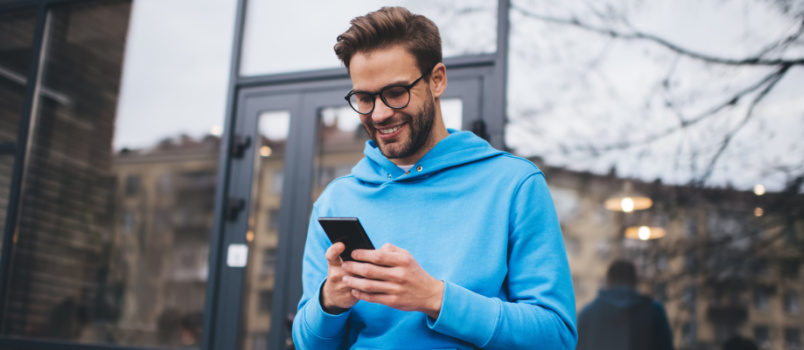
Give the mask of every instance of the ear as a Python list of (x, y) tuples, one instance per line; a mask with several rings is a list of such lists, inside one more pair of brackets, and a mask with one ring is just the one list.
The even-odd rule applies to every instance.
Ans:
[(439, 98), (444, 92), (447, 86), (446, 66), (442, 63), (437, 63), (431, 72), (429, 84), (432, 93), (434, 98)]

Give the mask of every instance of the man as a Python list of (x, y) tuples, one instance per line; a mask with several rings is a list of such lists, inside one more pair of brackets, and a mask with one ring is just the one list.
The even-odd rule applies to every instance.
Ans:
[(665, 312), (661, 304), (645, 296), (639, 294), (635, 289), (637, 281), (635, 268), (632, 263), (618, 259), (610, 265), (607, 274), (607, 288), (600, 291), (598, 297), (581, 311), (578, 320), (578, 333), (579, 337), (577, 350), (595, 349), (600, 350), (640, 350), (644, 349), (659, 350), (673, 350), (672, 335)]
[[(576, 342), (573, 290), (560, 229), (543, 174), (530, 162), (494, 149), (472, 133), (445, 129), (439, 101), (447, 86), (446, 68), (442, 61), (439, 31), (431, 20), (398, 7), (385, 8), (352, 20), (350, 29), (340, 35), (334, 50), (349, 72), (354, 89), (346, 96), (372, 140), (366, 143), (364, 158), (352, 169), (352, 174), (332, 181), (313, 206), (303, 263), (303, 294), (293, 326), (294, 343), (301, 349), (367, 348), (380, 349), (484, 349), (573, 349)], [(346, 249), (342, 243), (332, 244), (316, 221), (320, 217), (358, 217), (377, 250), (355, 250), (351, 256), (357, 261), (342, 261), (338, 255)]]

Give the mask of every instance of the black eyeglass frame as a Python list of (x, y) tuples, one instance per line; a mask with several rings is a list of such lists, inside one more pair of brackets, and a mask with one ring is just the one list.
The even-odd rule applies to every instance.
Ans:
[[(424, 78), (426, 74), (423, 74), (411, 83), (406, 85), (402, 84), (394, 84), (383, 87), (380, 91), (373, 93), (365, 91), (357, 91), (351, 90), (344, 98), (353, 110), (358, 113), (364, 115), (371, 114), (376, 106), (376, 96), (379, 95), (384, 104), (390, 108), (395, 109), (401, 109), (406, 107), (410, 104), (411, 96), (410, 91), (418, 82)], [(408, 101), (403, 106), (395, 107), (390, 105), (383, 94), (387, 90), (393, 88), (397, 88), (401, 87), (405, 89), (408, 95)], [(354, 95), (359, 93), (366, 94), (372, 98), (372, 108), (367, 112), (361, 112), (351, 103), (350, 98)]]

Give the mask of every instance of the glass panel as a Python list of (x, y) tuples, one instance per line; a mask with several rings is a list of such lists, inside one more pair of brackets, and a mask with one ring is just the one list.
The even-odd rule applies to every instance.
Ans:
[(285, 153), (289, 130), (290, 113), (286, 111), (271, 111), (260, 114), (258, 128), (260, 136), (259, 148), (254, 161), (254, 174), (252, 188), (252, 202), (249, 220), (249, 227), (246, 238), (249, 246), (249, 258), (243, 292), (243, 329), (242, 333), (245, 338), (240, 341), (243, 350), (262, 350), (266, 348), (271, 326), (271, 308), (274, 286), (281, 202)]
[(43, 68), (17, 227), (18, 237), (13, 252), (3, 331), (4, 335), (142, 347), (199, 347), (208, 270), (207, 255), (212, 224), (221, 129), (223, 123), (235, 2), (184, 0), (140, 0), (80, 2), (51, 7), (43, 50)]
[(442, 117), (444, 121), (446, 127), (451, 129), (462, 130), (463, 116), (463, 103), (462, 99), (458, 98), (451, 98), (447, 99), (441, 99), (441, 105)]
[(0, 145), (13, 143), (17, 140), (19, 120), (21, 116), (29, 66), (35, 26), (36, 12), (32, 10), (28, 11), (0, 14)]
[(9, 192), (14, 162), (14, 155), (0, 155), (0, 248), (2, 248), (6, 218), (8, 206)]
[(341, 176), (350, 174), (353, 166), (362, 158), (365, 144), (369, 137), (362, 125), (359, 115), (346, 105), (339, 107), (328, 107), (320, 109), (318, 117), (319, 123), (316, 143), (317, 147), (314, 163), (314, 181), (312, 193), (312, 201), (316, 200), (331, 181)]
[[(517, 0), (511, 1), (506, 145), (518, 155), (531, 159), (546, 173), (569, 249), (579, 245), (569, 256), (579, 312), (605, 288), (607, 267), (616, 259), (627, 259), (636, 265), (639, 292), (663, 301), (676, 345), (683, 349), (720, 348), (725, 340), (737, 334), (780, 349), (785, 345), (784, 326), (801, 323), (800, 315), (785, 311), (799, 308), (791, 295), (801, 296), (804, 226), (801, 213), (804, 208), (804, 106), (801, 102), (804, 73), (800, 62), (804, 55), (800, 38), (802, 8), (773, 2), (567, 0), (546, 5), (539, 1)], [(604, 241), (610, 246), (605, 254), (598, 254), (593, 247)], [(716, 12), (719, 23), (710, 21)]]
[[(452, 1), (446, 0), (398, 0), (381, 3), (353, 0), (333, 2), (323, 0), (283, 1), (255, 0), (248, 3), (240, 74), (245, 76), (342, 67), (333, 50), (337, 36), (347, 29), (352, 18), (377, 10), (382, 6), (404, 6), (414, 13), (424, 15), (432, 20), (439, 28), (442, 38), (444, 57), (496, 52), (497, 0)], [(292, 35), (277, 35), (277, 33), (292, 33)]]

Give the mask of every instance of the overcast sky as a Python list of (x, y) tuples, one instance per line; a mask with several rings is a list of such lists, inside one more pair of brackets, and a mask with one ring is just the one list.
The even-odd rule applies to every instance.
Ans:
[[(606, 173), (613, 164), (621, 175), (685, 184), (720, 144), (717, 134), (734, 126), (742, 112), (739, 108), (702, 124), (701, 128), (672, 136), (649, 146), (596, 156), (562, 151), (568, 147), (583, 146), (591, 140), (603, 144), (614, 143), (673, 126), (679, 120), (659, 105), (646, 106), (653, 83), (667, 73), (667, 64), (675, 57), (656, 44), (640, 42), (616, 42), (604, 37), (565, 26), (544, 24), (515, 12), (512, 16), (511, 53), (509, 84), (509, 116), (512, 121), (507, 130), (507, 143), (521, 154), (542, 156), (548, 164)], [(135, 0), (130, 23), (114, 147), (147, 148), (164, 138), (184, 133), (198, 138), (223, 125), (235, 13), (235, 1), (200, 0)], [(603, 2), (538, 0), (513, 3), (541, 15), (582, 18), (596, 25), (605, 25), (593, 12), (606, 10), (606, 3), (629, 19), (630, 26), (700, 52), (722, 57), (741, 57), (758, 51), (772, 39), (796, 29), (795, 24), (768, 4), (773, 2), (756, 0), (731, 1), (667, 0), (651, 2), (620, 0)], [(316, 2), (249, 0), (241, 74), (249, 75), (339, 67), (332, 50), (336, 36), (347, 28), (349, 19), (391, 3), (350, 0)], [(740, 131), (709, 181), (714, 185), (730, 184), (747, 189), (757, 182), (766, 182), (771, 189), (779, 189), (786, 179), (768, 168), (801, 165), (804, 116), (801, 100), (804, 75), (801, 68), (794, 68), (759, 108), (756, 117)], [(496, 1), (417, 1), (393, 1), (432, 18), (442, 29), (446, 56), (494, 51)], [(707, 66), (693, 60), (680, 59), (676, 64), (676, 90), (662, 97), (676, 99), (684, 115), (696, 115), (724, 96), (767, 73), (770, 68), (738, 69)], [(468, 15), (456, 16), (449, 10), (457, 4), (481, 9)], [(781, 53), (785, 57), (804, 56), (800, 50)], [(705, 154), (693, 162), (691, 151)], [(584, 68), (595, 63), (594, 70)]]

